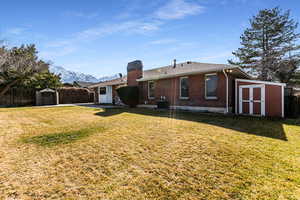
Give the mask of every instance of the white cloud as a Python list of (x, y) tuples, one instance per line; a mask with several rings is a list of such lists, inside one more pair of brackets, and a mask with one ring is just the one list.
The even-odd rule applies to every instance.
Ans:
[(163, 23), (159, 21), (152, 21), (148, 22), (142, 21), (125, 21), (125, 22), (113, 24), (110, 24), (102, 26), (90, 28), (76, 33), (72, 36), (66, 39), (51, 42), (47, 44), (47, 47), (61, 47), (76, 44), (74, 43), (92, 41), (102, 37), (116, 33), (138, 34), (145, 34), (158, 30)]
[(154, 17), (158, 18), (159, 19), (164, 20), (181, 19), (187, 16), (192, 15), (196, 15), (201, 13), (204, 12), (204, 7), (196, 3), (192, 3), (188, 2), (185, 0), (170, 0), (166, 5), (160, 8), (154, 13)]
[[(92, 27), (73, 34), (67, 38), (61, 40), (53, 41), (47, 44), (47, 47), (57, 48), (58, 47), (63, 47), (76, 44), (80, 42), (87, 42), (92, 41), (105, 36), (117, 33), (134, 34), (147, 34), (158, 30), (166, 23), (165, 20), (175, 19), (179, 19), (189, 15), (195, 15), (203, 12), (204, 7), (201, 6), (195, 3), (188, 2), (185, 0), (170, 0), (167, 4), (152, 13), (152, 18), (148, 18), (133, 20), (129, 20), (118, 23), (114, 23), (110, 24)], [(87, 15), (81, 12), (76, 12), (66, 12), (65, 14), (81, 17), (90, 17), (95, 16), (91, 14)], [(153, 41), (152, 44), (164, 44), (173, 42), (175, 41), (166, 40), (162, 41)], [(153, 15), (156, 17), (153, 20)]]
[(233, 54), (232, 56), (232, 51), (224, 51), (222, 52), (216, 52), (209, 55), (206, 55), (208, 54), (202, 56), (202, 57), (195, 59), (198, 60), (201, 62), (219, 62), (221, 60), (225, 61), (231, 58), (232, 58)]
[(161, 22), (157, 21), (146, 22), (142, 21), (127, 21), (125, 22), (119, 23), (90, 28), (76, 33), (65, 39), (50, 42), (45, 45), (46, 49), (40, 53), (40, 56), (47, 59), (55, 59), (55, 57), (59, 57), (68, 55), (73, 53), (80, 48), (81, 43), (90, 42), (109, 35), (117, 33), (134, 34), (146, 34), (158, 30), (162, 24)]
[(59, 57), (67, 55), (72, 53), (76, 51), (77, 49), (76, 47), (72, 46), (65, 46), (67, 47), (63, 47), (58, 49), (47, 50), (39, 52), (39, 56), (43, 57), (41, 58), (52, 59), (56, 57)]
[(153, 45), (157, 45), (170, 44), (177, 42), (177, 40), (173, 39), (163, 39), (159, 40), (155, 40), (150, 42), (149, 44)]
[[(91, 27), (73, 34), (63, 39), (49, 42), (46, 46), (46, 48), (50, 49), (49, 51), (42, 53), (42, 55), (52, 57), (66, 55), (74, 52), (75, 47), (79, 48), (79, 45), (86, 42), (90, 42), (109, 35), (116, 34), (140, 34), (145, 35), (159, 30), (162, 26), (166, 24), (168, 20), (180, 19), (190, 15), (196, 15), (202, 12), (205, 8), (196, 3), (188, 2), (186, 0), (169, 0), (167, 4), (159, 8), (147, 17), (138, 19), (132, 20), (123, 21), (118, 23), (112, 23)], [(87, 14), (85, 13), (72, 11), (64, 13), (65, 15), (81, 17), (90, 18), (96, 17), (98, 15), (91, 13)], [(150, 42), (149, 44), (153, 45), (157, 45), (168, 44), (176, 42), (176, 40), (168, 39), (163, 39)], [(56, 48), (59, 51), (55, 51)], [(135, 9), (134, 7), (130, 9)]]
[(96, 13), (95, 12), (87, 13), (79, 11), (67, 11), (61, 14), (64, 16), (73, 17), (85, 18), (88, 19), (92, 19), (97, 17), (100, 16)]
[(126, 33), (132, 33), (145, 34), (159, 29), (159, 26), (162, 24), (159, 22), (153, 22), (133, 21), (127, 21), (120, 23), (107, 25), (94, 28), (92, 28), (82, 31), (77, 34), (78, 39), (94, 39), (99, 37), (103, 37), (103, 36), (121, 32)]
[(24, 33), (27, 29), (22, 27), (14, 27), (16, 28), (11, 28), (7, 30), (6, 29), (6, 34), (9, 35), (20, 35)]

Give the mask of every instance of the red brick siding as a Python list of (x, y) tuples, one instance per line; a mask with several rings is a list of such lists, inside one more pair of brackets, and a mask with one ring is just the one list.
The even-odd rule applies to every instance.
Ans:
[(229, 74), (228, 75), (228, 106), (234, 108), (235, 102), (235, 77), (234, 77)]
[(127, 82), (128, 86), (137, 86), (138, 84), (138, 82), (136, 80), (142, 77), (142, 71), (140, 70), (131, 70), (133, 71), (129, 71), (127, 74)]
[[(223, 73), (218, 73), (217, 100), (209, 100), (205, 99), (205, 74), (192, 75), (188, 76), (189, 86), (189, 99), (184, 100), (179, 98), (179, 91), (180, 77), (158, 80), (155, 81), (156, 86), (155, 87), (155, 100), (148, 99), (148, 82), (140, 82), (141, 95), (140, 93), (142, 105), (146, 100), (150, 104), (156, 104), (156, 101), (160, 99), (160, 96), (166, 96), (166, 98), (170, 103), (171, 105), (182, 106), (190, 106), (213, 107), (226, 107), (226, 81), (225, 77)], [(229, 98), (231, 94), (230, 92)]]
[(117, 85), (113, 85), (115, 86), (112, 86), (112, 99), (114, 100), (115, 99), (117, 95), (117, 91), (116, 90), (118, 86)]
[(94, 92), (94, 96), (95, 94), (94, 99), (94, 103), (97, 104), (99, 103), (99, 98), (98, 87), (94, 87), (96, 88), (93, 88)]

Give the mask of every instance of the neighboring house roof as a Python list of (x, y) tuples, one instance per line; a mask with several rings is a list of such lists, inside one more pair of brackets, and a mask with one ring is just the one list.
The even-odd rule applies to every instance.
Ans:
[(76, 85), (76, 86), (85, 88), (90, 87), (88, 86), (95, 84), (91, 82), (78, 81), (74, 81), (74, 85)]
[(123, 77), (111, 80), (98, 83), (96, 83), (92, 85), (89, 86), (89, 88), (100, 87), (109, 86), (118, 85), (122, 85), (127, 84), (127, 76), (125, 76)]
[(184, 62), (186, 63), (182, 63), (176, 64), (176, 68), (172, 65), (143, 71), (143, 76), (142, 78), (137, 80), (138, 81), (145, 81), (161, 79), (174, 77), (181, 76), (196, 74), (213, 72), (217, 72), (229, 69), (233, 70), (233, 73), (239, 74), (241, 77), (248, 78), (253, 78), (245, 72), (238, 66), (229, 65), (223, 64), (197, 63), (199, 62)]

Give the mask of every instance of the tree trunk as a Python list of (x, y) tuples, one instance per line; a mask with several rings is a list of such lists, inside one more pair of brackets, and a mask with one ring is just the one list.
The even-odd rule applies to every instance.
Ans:
[(5, 93), (14, 85), (19, 81), (17, 80), (15, 80), (5, 86), (0, 92), (0, 98), (4, 96)]

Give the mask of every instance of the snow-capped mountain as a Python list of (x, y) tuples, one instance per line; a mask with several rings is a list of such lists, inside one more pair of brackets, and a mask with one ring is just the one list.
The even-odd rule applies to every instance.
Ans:
[(60, 66), (50, 66), (49, 71), (53, 73), (61, 76), (61, 81), (64, 83), (73, 83), (74, 81), (91, 82), (100, 82), (114, 79), (119, 77), (119, 75), (109, 76), (105, 77), (97, 78), (91, 75), (78, 72), (71, 71), (64, 68)]

